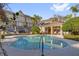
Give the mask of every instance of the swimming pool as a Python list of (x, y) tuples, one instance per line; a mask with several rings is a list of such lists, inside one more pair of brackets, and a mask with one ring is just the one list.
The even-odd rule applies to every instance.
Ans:
[(43, 42), (43, 48), (46, 49), (54, 49), (63, 48), (69, 46), (66, 42), (63, 41), (58, 38), (51, 36), (46, 35), (42, 36), (43, 35), (39, 35), (37, 36), (21, 36), (16, 38), (17, 40), (13, 42), (12, 42), (10, 46), (14, 48), (22, 49), (26, 50), (37, 49), (41, 49), (42, 47), (42, 40)]

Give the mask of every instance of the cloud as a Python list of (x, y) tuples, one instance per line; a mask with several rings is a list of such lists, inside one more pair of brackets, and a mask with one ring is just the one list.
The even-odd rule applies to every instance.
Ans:
[(49, 8), (52, 10), (56, 11), (56, 12), (60, 11), (61, 12), (67, 10), (69, 10), (70, 9), (69, 4), (63, 3), (65, 4), (60, 4), (62, 3), (58, 4), (54, 4)]

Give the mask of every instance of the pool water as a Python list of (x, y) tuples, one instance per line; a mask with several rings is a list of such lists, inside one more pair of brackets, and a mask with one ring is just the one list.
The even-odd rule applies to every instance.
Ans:
[(49, 36), (23, 36), (15, 38), (17, 39), (17, 40), (13, 42), (10, 46), (16, 48), (27, 50), (27, 49), (31, 50), (29, 49), (41, 49), (42, 47), (42, 39), (43, 41), (44, 46), (43, 44), (44, 49), (55, 49), (67, 47), (69, 45), (67, 43), (61, 40), (57, 40), (60, 39), (55, 37)]

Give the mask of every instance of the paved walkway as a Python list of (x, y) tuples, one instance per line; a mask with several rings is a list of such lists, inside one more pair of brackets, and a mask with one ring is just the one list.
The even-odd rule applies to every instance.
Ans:
[[(44, 55), (47, 56), (79, 56), (79, 42), (70, 40), (67, 40), (63, 39), (63, 41), (67, 42), (70, 46), (64, 48), (56, 49), (51, 49), (49, 50), (50, 49), (45, 49), (44, 51)], [(38, 49), (31, 50), (27, 50), (17, 49), (10, 46), (10, 43), (16, 40), (16, 38), (9, 38), (11, 39), (7, 38), (6, 39), (5, 41), (4, 39), (3, 48), (8, 52), (6, 53), (10, 56), (41, 56), (41, 49), (37, 50)], [(60, 38), (60, 40), (61, 40), (61, 39)], [(0, 49), (0, 51), (1, 51), (1, 50)]]

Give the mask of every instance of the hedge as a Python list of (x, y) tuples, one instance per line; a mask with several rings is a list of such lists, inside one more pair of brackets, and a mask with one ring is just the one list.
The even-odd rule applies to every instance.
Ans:
[(64, 37), (66, 39), (74, 40), (79, 41), (79, 35), (77, 35), (65, 34)]

